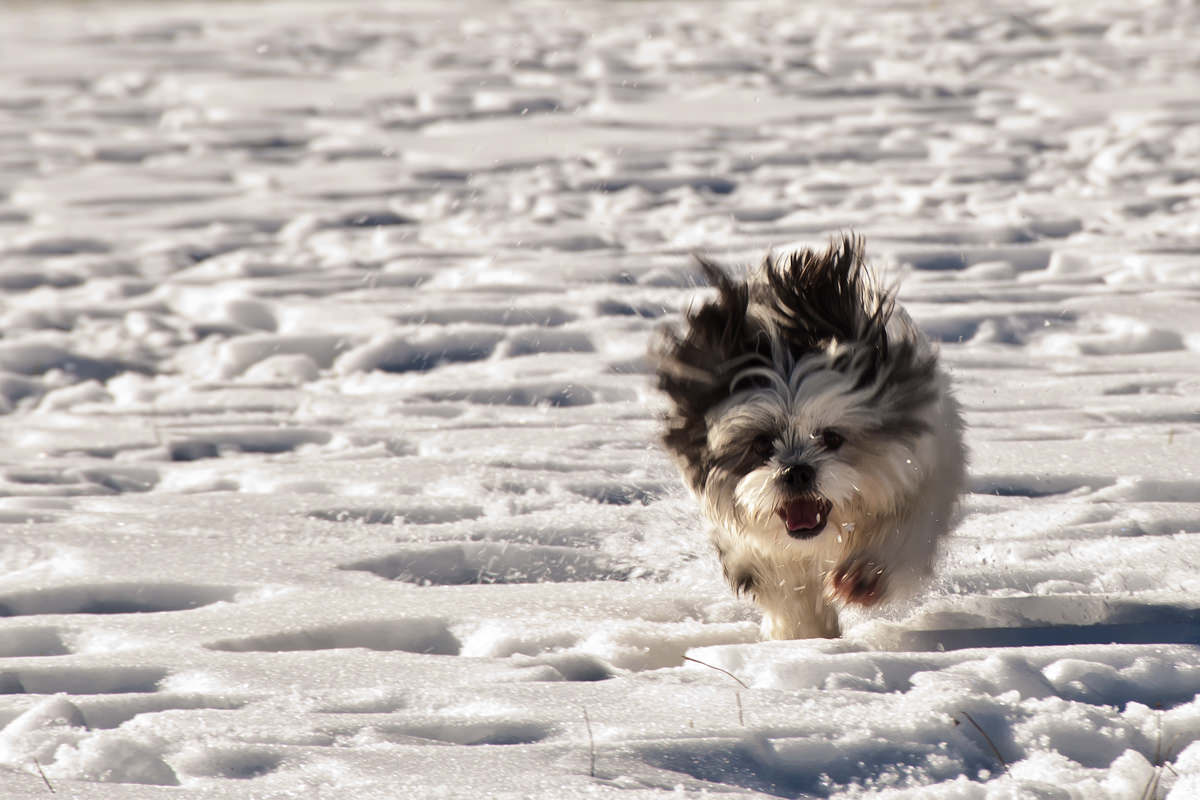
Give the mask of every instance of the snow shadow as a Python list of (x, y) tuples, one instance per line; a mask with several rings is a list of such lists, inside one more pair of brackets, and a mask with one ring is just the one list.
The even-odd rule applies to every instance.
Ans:
[(1033, 499), (1067, 494), (1085, 489), (1097, 489), (1111, 485), (1114, 481), (1109, 477), (1063, 474), (1059, 475), (1003, 474), (973, 476), (969, 481), (969, 492), (1004, 497), (1023, 497)]
[(483, 328), (485, 329), (429, 333), (420, 338), (398, 335), (383, 337), (348, 352), (337, 361), (337, 370), (342, 374), (376, 370), (393, 373), (426, 372), (442, 364), (472, 362), (488, 358), (506, 335), (502, 329)]
[(1184, 644), (1200, 646), (1200, 610), (1166, 605), (1127, 604), (1113, 604), (1105, 622), (1090, 624), (1060, 624), (1002, 627), (920, 630), (906, 631), (900, 635), (895, 649), (917, 651), (945, 651), (978, 648), (996, 648), (1120, 644)]
[(235, 710), (244, 707), (248, 701), (239, 698), (201, 693), (184, 693), (157, 691), (125, 694), (111, 693), (78, 701), (89, 729), (114, 729), (143, 714), (154, 714), (166, 711), (180, 711), (213, 709), (220, 710)]
[(157, 584), (116, 583), (65, 586), (0, 595), (0, 617), (57, 614), (93, 614), (97, 615), (164, 612), (189, 610), (233, 599), (235, 590), (228, 587), (204, 586), (185, 584)]
[(438, 723), (396, 726), (377, 726), (376, 731), (386, 740), (399, 743), (410, 743), (414, 739), (430, 742), (468, 746), (489, 745), (517, 745), (532, 744), (542, 741), (554, 732), (550, 726), (536, 722), (508, 721), (479, 721), (475, 719), (465, 719), (460, 721), (447, 721)]
[(392, 621), (366, 621), (258, 636), (223, 640), (206, 645), (208, 649), (231, 652), (268, 652), (309, 651), (354, 648), (362, 648), (379, 651), (400, 651), (437, 655), (458, 655), (462, 646), (443, 621), (435, 619), (403, 619)]
[(945, 772), (944, 779), (993, 765), (982, 762), (965, 766), (959, 758), (950, 758), (934, 744), (911, 742), (897, 743), (876, 739), (849, 746), (825, 737), (768, 740), (764, 737), (748, 736), (741, 739), (702, 739), (675, 745), (653, 745), (642, 748), (641, 757), (652, 766), (688, 775), (699, 780), (786, 798), (825, 797), (835, 794), (838, 786), (866, 783), (884, 778), (885, 774), (912, 770)]
[(126, 667), (97, 667), (93, 668), (71, 668), (17, 669), (0, 672), (0, 694), (28, 694), (51, 695), (60, 693), (75, 694), (107, 694), (152, 693), (157, 691), (159, 682), (168, 676), (166, 670), (158, 668)]
[(190, 435), (171, 442), (167, 450), (171, 461), (191, 461), (217, 457), (224, 451), (246, 453), (279, 454), (293, 451), (305, 445), (327, 445), (333, 436), (328, 431), (314, 429), (274, 427), (270, 428), (245, 428), (211, 431), (202, 435)]
[(26, 628), (0, 631), (0, 658), (44, 657), (70, 654), (69, 650), (64, 643), (58, 630), (53, 628)]
[(283, 755), (266, 747), (241, 746), (235, 749), (231, 747), (205, 749), (185, 755), (180, 761), (181, 771), (186, 775), (205, 778), (221, 778), (235, 780), (248, 780), (264, 776), (279, 769), (284, 761)]

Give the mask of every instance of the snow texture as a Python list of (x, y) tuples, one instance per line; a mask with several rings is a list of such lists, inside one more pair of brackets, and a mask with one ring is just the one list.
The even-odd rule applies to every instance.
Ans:
[[(749, 2), (734, 3), (6, 3), (0, 19), (0, 798), (273, 798), (770, 796), (942, 800), (1200, 798), (1200, 7), (1193, 2)], [(694, 505), (655, 439), (660, 412), (644, 356), (650, 335), (701, 296), (690, 252), (747, 264), (772, 247), (817, 246), (841, 231), (857, 230), (915, 318), (940, 345), (970, 425), (971, 487), (932, 584), (875, 616), (850, 615), (843, 640), (758, 643), (755, 612), (727, 592)]]

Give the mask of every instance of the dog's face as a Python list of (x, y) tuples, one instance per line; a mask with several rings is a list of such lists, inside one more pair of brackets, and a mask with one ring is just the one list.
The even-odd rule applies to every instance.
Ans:
[(800, 362), (788, 376), (765, 368), (752, 368), (734, 379), (731, 394), (705, 415), (705, 459), (700, 483), (694, 486), (712, 517), (726, 526), (772, 539), (807, 541), (827, 532), (832, 535), (852, 533), (856, 524), (897, 512), (918, 489), (923, 471), (923, 432), (894, 437), (880, 425), (888, 414), (873, 406), (871, 394), (855, 387), (855, 377), (831, 367), (835, 359), (822, 352)]
[(673, 402), (663, 442), (673, 451), (691, 488), (701, 499), (709, 516), (724, 528), (789, 544), (852, 533), (854, 526), (905, 507), (932, 467), (931, 413), (937, 394), (935, 359), (904, 314), (894, 308), (890, 296), (875, 289), (861, 268), (860, 241), (847, 239), (821, 256), (805, 250), (785, 265), (769, 261), (745, 282), (735, 282), (714, 266), (702, 263), (719, 290), (716, 298), (689, 315), (683, 336), (669, 331), (657, 349), (659, 384)]

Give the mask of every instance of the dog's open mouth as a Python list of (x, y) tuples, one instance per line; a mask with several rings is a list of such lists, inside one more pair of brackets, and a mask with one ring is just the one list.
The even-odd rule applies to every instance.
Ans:
[(832, 504), (828, 499), (817, 496), (788, 500), (777, 511), (791, 537), (799, 539), (806, 539), (814, 537), (822, 531), (827, 523)]

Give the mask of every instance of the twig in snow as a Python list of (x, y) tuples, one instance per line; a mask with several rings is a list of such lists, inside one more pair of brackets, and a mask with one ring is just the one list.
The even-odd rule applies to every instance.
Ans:
[(1140, 800), (1157, 800), (1158, 792), (1162, 771), (1162, 713), (1156, 714), (1157, 726), (1156, 745), (1153, 764), (1154, 769), (1140, 796)]
[(1152, 774), (1140, 796), (1140, 800), (1157, 800), (1160, 781), (1161, 780), (1162, 770), (1161, 766), (1155, 766)]
[(730, 672), (724, 669), (685, 655), (683, 656), (683, 660), (692, 662), (720, 672), (728, 676), (740, 684), (744, 688), (749, 689), (750, 687), (737, 677)]
[(741, 700), (740, 695), (740, 691), (735, 691), (735, 696), (737, 704), (738, 709), (738, 713), (739, 725), (743, 727), (745, 726), (744, 720), (743, 709)]
[(1156, 745), (1153, 764), (1155, 770), (1140, 795), (1141, 800), (1157, 800), (1157, 799), (1164, 768), (1176, 775), (1178, 774), (1172, 766), (1166, 762), (1165, 756), (1174, 748), (1179, 736), (1174, 737), (1164, 751), (1163, 746), (1162, 715), (1162, 705), (1156, 705), (1157, 714), (1157, 728)]
[[(991, 749), (996, 758), (1001, 765), (1005, 773), (1011, 775), (1008, 764), (991, 738), (969, 713), (965, 711), (958, 712), (970, 722), (975, 729), (979, 732)], [(955, 725), (960, 724), (955, 719)]]
[(589, 740), (589, 749), (590, 767), (589, 771), (590, 777), (595, 778), (596, 774), (595, 768), (596, 762), (596, 756), (594, 738), (589, 716), (586, 707), (581, 707)]
[(33, 761), (38, 773), (47, 787), (51, 794), (57, 793), (45, 774), (40, 764), (35, 757)]

